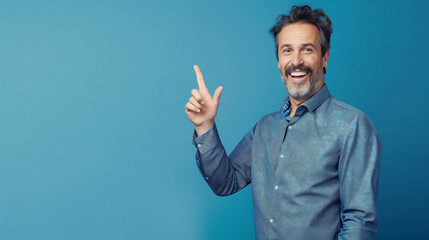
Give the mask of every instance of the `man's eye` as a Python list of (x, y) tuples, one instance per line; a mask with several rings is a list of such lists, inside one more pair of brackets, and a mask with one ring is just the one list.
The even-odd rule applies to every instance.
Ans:
[(307, 52), (312, 52), (312, 49), (310, 48), (305, 48), (304, 51)]
[(283, 53), (290, 53), (292, 51), (289, 49), (283, 49)]

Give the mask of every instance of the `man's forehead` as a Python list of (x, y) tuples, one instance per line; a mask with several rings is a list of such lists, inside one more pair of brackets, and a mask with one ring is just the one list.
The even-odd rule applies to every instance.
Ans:
[(278, 36), (278, 42), (280, 46), (287, 44), (288, 45), (301, 45), (307, 43), (312, 43), (315, 45), (320, 45), (319, 31), (317, 27), (312, 24), (304, 23), (294, 23), (284, 27), (281, 31)]

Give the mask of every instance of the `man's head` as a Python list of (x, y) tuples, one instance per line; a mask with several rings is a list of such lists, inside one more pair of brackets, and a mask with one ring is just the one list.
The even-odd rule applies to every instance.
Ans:
[(290, 96), (297, 100), (305, 100), (312, 96), (324, 83), (324, 76), (325, 68), (328, 64), (330, 41), (330, 37), (332, 32), (331, 21), (323, 11), (319, 9), (313, 11), (310, 6), (300, 6), (302, 7), (293, 6), (290, 15), (280, 15), (275, 25), (270, 30), (275, 39), (276, 45), (276, 54), (279, 62), (278, 66), (281, 72), (283, 81)]

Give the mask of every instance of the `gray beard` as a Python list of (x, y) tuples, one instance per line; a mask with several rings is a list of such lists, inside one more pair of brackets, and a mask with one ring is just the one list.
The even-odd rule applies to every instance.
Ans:
[[(316, 90), (319, 89), (322, 83), (322, 78), (320, 78), (316, 77), (317, 73), (310, 75), (308, 83), (302, 83), (307, 85), (304, 87), (306, 88), (302, 89), (294, 90), (288, 83), (287, 78), (285, 74), (281, 73), (282, 80), (284, 84), (289, 95), (290, 96), (295, 99), (299, 101), (302, 101), (308, 99), (315, 94)], [(298, 88), (303, 84), (297, 84)]]

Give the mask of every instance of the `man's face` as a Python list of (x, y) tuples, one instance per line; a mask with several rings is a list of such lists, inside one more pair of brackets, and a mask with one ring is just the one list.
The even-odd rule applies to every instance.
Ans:
[(327, 67), (328, 64), (329, 50), (322, 57), (319, 31), (315, 25), (304, 23), (293, 23), (283, 28), (278, 35), (278, 55), (279, 61), (278, 66), (281, 72), (282, 79), (289, 94), (289, 96), (299, 101), (306, 100), (316, 93), (324, 83), (324, 78), (323, 67)]

